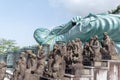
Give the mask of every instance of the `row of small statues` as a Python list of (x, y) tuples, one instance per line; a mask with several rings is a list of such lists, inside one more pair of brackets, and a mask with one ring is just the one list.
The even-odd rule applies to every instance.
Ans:
[[(14, 71), (13, 73), (13, 77), (10, 79), (13, 80), (42, 80), (42, 77), (51, 78), (53, 78), (59, 80), (64, 80), (64, 75), (65, 73), (69, 74), (73, 74), (77, 76), (81, 75), (83, 67), (84, 66), (94, 66), (94, 62), (96, 61), (100, 61), (101, 59), (105, 59), (109, 60), (112, 59), (112, 56), (116, 56), (117, 54), (117, 53), (115, 49), (114, 43), (110, 37), (108, 36), (107, 32), (104, 32), (103, 34), (104, 36), (102, 42), (101, 40), (101, 45), (98, 39), (98, 36), (96, 35), (93, 37), (91, 37), (90, 41), (85, 43), (83, 47), (83, 44), (78, 37), (76, 39), (69, 42), (67, 44), (63, 43), (61, 44), (63, 45), (54, 44), (53, 49), (49, 54), (45, 54), (45, 52), (43, 48), (38, 47), (38, 50), (37, 54), (35, 54), (31, 51), (33, 50), (27, 50), (23, 52), (21, 52), (19, 58), (16, 62), (16, 66)], [(41, 76), (41, 79), (40, 78)]]
[[(67, 44), (63, 43), (61, 47), (60, 45), (58, 48), (60, 50), (61, 54), (64, 58), (64, 59), (66, 62), (66, 63), (70, 64), (78, 62), (83, 63), (83, 65), (88, 66), (88, 65), (90, 66), (94, 65), (94, 61), (99, 61), (103, 59), (105, 60), (109, 60), (113, 59), (114, 56), (117, 57), (117, 51), (116, 51), (114, 43), (110, 37), (109, 37), (107, 32), (104, 32), (103, 35), (104, 36), (102, 41), (100, 42), (99, 43), (98, 36), (96, 35), (90, 38), (90, 41), (85, 43), (83, 47), (83, 45), (79, 38), (76, 38), (76, 39), (69, 42)], [(57, 44), (53, 45), (56, 46), (57, 46)]]

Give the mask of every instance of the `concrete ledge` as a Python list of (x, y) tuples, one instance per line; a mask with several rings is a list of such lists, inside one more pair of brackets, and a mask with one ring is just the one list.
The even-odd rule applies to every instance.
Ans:
[(92, 66), (84, 66), (85, 69), (94, 69), (96, 67)]
[(57, 80), (53, 78), (49, 78), (47, 77), (41, 76), (40, 79), (41, 80)]
[[(66, 74), (63, 76), (71, 78), (75, 78), (77, 76), (69, 74)], [(94, 77), (91, 75), (81, 75), (78, 77), (87, 78)]]
[(120, 62), (120, 60), (100, 60), (103, 62)]

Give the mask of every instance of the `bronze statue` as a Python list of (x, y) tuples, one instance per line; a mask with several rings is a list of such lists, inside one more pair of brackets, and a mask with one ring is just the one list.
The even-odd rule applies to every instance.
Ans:
[(82, 56), (83, 51), (82, 47), (82, 43), (78, 37), (77, 39), (76, 37), (75, 42), (77, 46), (77, 50), (78, 54), (79, 58), (78, 56), (80, 62), (82, 62), (83, 58), (82, 60), (83, 57)]
[(72, 42), (70, 40), (67, 44), (67, 51), (71, 51), (73, 47), (72, 46)]
[(54, 61), (54, 59), (52, 55), (49, 55), (48, 63), (47, 68), (48, 66), (48, 70), (46, 70), (46, 72), (47, 76), (52, 77), (53, 70), (52, 69)]
[(87, 66), (91, 66), (92, 65), (93, 67), (94, 63), (94, 52), (88, 42), (87, 41), (84, 45), (83, 54), (82, 52), (83, 58), (83, 65)]
[(115, 47), (114, 43), (110, 37), (109, 37), (107, 32), (104, 32), (103, 34), (104, 36), (102, 42), (101, 41), (102, 47), (103, 47), (107, 48), (105, 49), (108, 50), (111, 55), (116, 55), (117, 53), (115, 49)]
[(33, 68), (34, 69), (35, 69), (37, 64), (37, 58), (35, 54), (33, 54), (32, 50), (27, 50), (26, 53), (28, 54), (27, 59), (27, 69)]
[(95, 56), (95, 61), (100, 61), (101, 59), (100, 46), (100, 44), (98, 40), (98, 36), (96, 35), (95, 34), (93, 43), (92, 48), (93, 49)]
[(53, 73), (52, 72), (53, 78), (58, 79), (63, 79), (64, 73), (65, 70), (63, 69), (65, 69), (64, 66), (64, 65), (61, 52), (57, 44), (55, 44), (53, 50), (53, 60), (54, 58), (52, 71)]
[(26, 68), (26, 63), (25, 52), (21, 52), (20, 54), (20, 58), (18, 60), (18, 64), (19, 68), (18, 66), (19, 69), (17, 69), (21, 71), (19, 71), (18, 80), (24, 80)]
[(66, 65), (65, 64), (66, 69), (65, 72), (68, 73), (73, 73), (71, 72), (72, 64), (71, 51), (69, 54), (68, 52), (66, 56), (64, 56), (65, 63)]
[(67, 47), (65, 43), (62, 43), (61, 49), (61, 53), (63, 57), (66, 56), (67, 52)]
[(13, 74), (13, 80), (18, 80), (20, 71), (20, 67), (19, 63), (20, 65), (20, 60), (17, 60), (16, 62), (16, 66), (14, 71)]
[(75, 42), (78, 47), (78, 51), (81, 52), (82, 52), (82, 41), (81, 43), (80, 38), (76, 38), (75, 41)]
[(35, 73), (42, 76), (43, 74), (44, 69), (45, 65), (45, 60), (46, 60), (45, 56), (44, 51), (42, 48), (39, 53), (38, 51), (37, 58), (37, 63), (36, 68), (34, 72)]
[[(83, 47), (83, 45), (79, 38), (77, 38), (74, 40), (70, 41), (67, 43), (62, 43), (62, 46), (57, 45), (59, 44), (54, 44), (53, 49), (48, 56), (48, 61), (46, 61), (46, 55), (44, 50), (42, 49), (44, 48), (38, 48), (38, 52), (37, 55), (32, 52), (32, 50), (27, 50), (25, 55), (25, 52), (21, 52), (20, 57), (16, 62), (16, 66), (15, 70), (13, 74), (13, 80), (40, 80), (40, 77), (44, 77), (43, 76), (47, 78), (51, 78), (59, 80), (59, 79), (64, 80), (64, 73), (71, 74), (75, 75), (75, 77), (79, 77), (82, 73), (83, 67), (84, 69), (83, 65), (86, 66), (93, 66), (95, 61), (101, 61), (99, 60), (104, 59), (108, 60), (112, 58), (112, 56), (116, 55), (117, 54), (115, 48), (114, 43), (110, 37), (108, 36), (107, 32), (103, 32), (104, 36), (102, 42), (101, 41), (102, 48), (100, 45), (98, 38), (98, 37), (96, 34), (95, 36), (90, 38), (90, 41), (85, 43)], [(48, 63), (45, 63), (46, 62)]]
[[(42, 59), (41, 54), (44, 54), (42, 53), (41, 53), (36, 56), (32, 51), (33, 50), (27, 50), (26, 53), (28, 54), (27, 59), (28, 62), (26, 63), (27, 65), (27, 70), (25, 72), (25, 79), (23, 80), (40, 80), (40, 76), (42, 76), (44, 68), (43, 70), (43, 65), (42, 67), (40, 66), (44, 64), (40, 63), (40, 61), (43, 62), (39, 59)], [(38, 58), (38, 59), (37, 60), (37, 58)], [(37, 63), (37, 61), (38, 61), (38, 62)]]
[(110, 60), (111, 58), (111, 56), (108, 50), (104, 47), (100, 49), (100, 51), (102, 55), (102, 59), (106, 60)]

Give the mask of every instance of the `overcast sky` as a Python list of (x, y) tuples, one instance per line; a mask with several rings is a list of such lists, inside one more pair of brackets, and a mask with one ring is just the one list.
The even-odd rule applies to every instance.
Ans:
[(36, 28), (45, 27), (51, 29), (56, 26), (63, 24), (67, 22), (73, 17), (78, 16), (83, 16), (81, 17), (88, 15), (89, 13), (93, 13), (95, 14), (107, 12), (109, 10), (114, 9), (119, 3), (120, 5), (120, 0), (0, 0), (0, 38), (2, 38), (16, 40), (17, 44), (20, 46), (27, 46), (37, 44), (33, 37), (33, 34)]

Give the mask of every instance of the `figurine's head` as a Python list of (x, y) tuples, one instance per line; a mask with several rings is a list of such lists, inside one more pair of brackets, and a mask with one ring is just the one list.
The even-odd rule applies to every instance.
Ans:
[(37, 45), (37, 49), (41, 49), (41, 46), (39, 45)]
[(44, 54), (45, 52), (42, 48), (40, 52), (42, 54)]
[(75, 41), (76, 42), (80, 42), (80, 38), (76, 38)]
[(32, 54), (32, 50), (27, 50), (25, 51), (29, 54)]
[(19, 64), (20, 62), (20, 60), (16, 60), (16, 64)]
[(70, 41), (73, 43), (75, 43), (75, 40)]
[(94, 40), (93, 36), (92, 38), (91, 36), (90, 40)]
[(62, 43), (62, 46), (66, 46), (66, 44), (64, 43)]
[(94, 37), (94, 40), (98, 40), (98, 36), (96, 34)]
[(53, 49), (58, 49), (60, 47), (56, 44), (55, 43)]
[(20, 52), (20, 58), (24, 57), (25, 56), (25, 52)]
[(106, 32), (104, 32), (103, 35), (106, 36), (109, 34)]
[(89, 43), (87, 41), (86, 43), (85, 41), (84, 48), (88, 48), (89, 47)]

